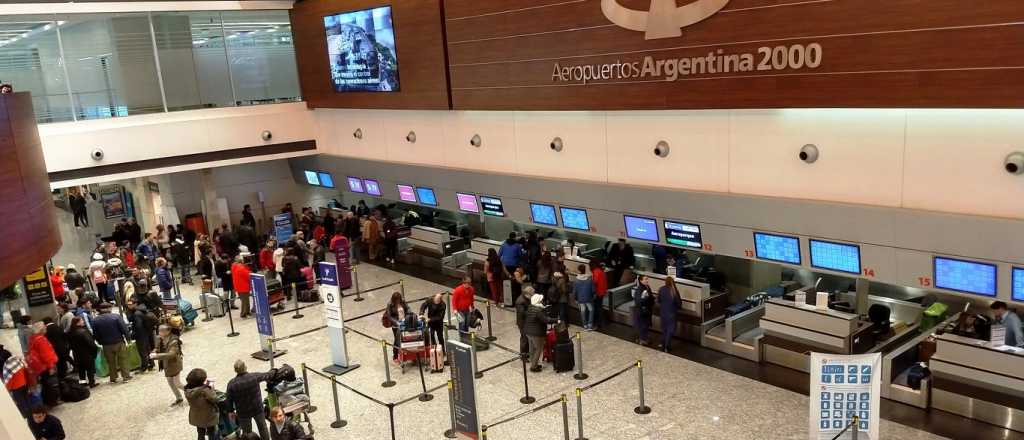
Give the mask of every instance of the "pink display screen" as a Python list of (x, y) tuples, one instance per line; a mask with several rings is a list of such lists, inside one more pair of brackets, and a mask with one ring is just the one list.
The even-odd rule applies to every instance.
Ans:
[(472, 194), (456, 193), (459, 207), (460, 210), (467, 212), (475, 213), (479, 213), (479, 207), (476, 196)]
[(415, 203), (417, 202), (417, 200), (413, 186), (399, 184), (397, 187), (400, 199), (400, 200)]

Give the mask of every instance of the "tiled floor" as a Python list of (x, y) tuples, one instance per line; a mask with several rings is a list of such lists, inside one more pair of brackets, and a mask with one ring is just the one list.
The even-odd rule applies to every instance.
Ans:
[[(636, 370), (630, 370), (583, 393), (584, 432), (589, 439), (807, 439), (807, 396), (669, 354), (650, 350), (608, 335), (586, 332), (583, 337), (588, 381), (575, 381), (571, 373), (555, 374), (549, 369), (529, 376), (531, 393), (539, 400), (534, 406), (568, 394), (572, 438), (576, 438), (574, 388), (594, 383), (640, 360), (644, 361), (647, 403), (654, 409), (650, 415), (638, 416), (632, 412), (638, 401)], [(149, 373), (123, 385), (100, 385), (87, 402), (66, 404), (55, 410), (74, 440), (106, 440), (110, 438), (194, 439), (194, 431), (187, 423), (187, 408), (168, 408), (173, 397), (159, 373)], [(384, 360), (378, 338), (391, 339), (390, 330), (381, 327), (378, 315), (369, 313), (382, 308), (392, 289), (383, 289), (366, 294), (362, 303), (346, 297), (344, 314), (348, 317), (369, 314), (364, 318), (347, 322), (348, 326), (374, 338), (348, 333), (349, 356), (362, 367), (340, 378), (343, 383), (383, 402), (396, 402), (416, 395), (422, 390), (417, 370), (402, 372), (389, 364), (396, 387), (382, 388)], [(243, 358), (254, 372), (267, 369), (269, 365), (248, 356), (259, 348), (254, 320), (234, 321), (241, 336), (229, 339), (227, 318), (202, 323), (183, 336), (186, 369), (205, 367), (221, 389), (232, 376), (232, 361)], [(311, 398), (321, 409), (312, 415), (317, 439), (391, 439), (387, 409), (345, 389), (340, 389), (341, 413), (349, 426), (335, 430), (328, 426), (333, 419), (330, 381), (310, 376)], [(522, 365), (515, 361), (495, 368), (477, 382), (482, 423), (489, 424), (531, 407), (518, 403), (523, 392)], [(430, 402), (411, 401), (395, 407), (396, 439), (441, 438), (449, 423), (447, 392), (442, 387)], [(561, 439), (562, 422), (559, 404), (491, 429), (489, 438)], [(319, 331), (280, 342), (278, 347), (289, 351), (276, 362), (320, 368), (329, 363), (326, 334)], [(323, 325), (320, 305), (303, 310), (304, 318), (294, 320), (287, 314), (275, 317), (276, 332), (280, 337)], [(494, 331), (498, 344), (515, 347), (519, 341), (512, 311), (494, 309)], [(361, 265), (360, 282), (366, 288), (396, 281), (404, 276), (381, 267)], [(888, 421), (881, 422), (883, 439), (935, 439), (940, 437)], [(411, 301), (447, 290), (445, 286), (405, 276), (406, 295)], [(515, 355), (496, 347), (479, 354), (479, 364), (486, 368), (511, 360)], [(427, 388), (444, 385), (448, 374), (425, 374)], [(17, 346), (13, 331), (0, 332), (0, 341)], [(198, 293), (187, 285), (184, 294), (195, 302)]]

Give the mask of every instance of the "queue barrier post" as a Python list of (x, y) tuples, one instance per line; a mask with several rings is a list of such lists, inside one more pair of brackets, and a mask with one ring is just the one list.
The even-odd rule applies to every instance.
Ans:
[(224, 307), (226, 312), (229, 319), (230, 332), (225, 336), (230, 337), (236, 337), (240, 335), (235, 329), (233, 323), (233, 318), (232, 311), (230, 307), (226, 298), (226, 297), (222, 299), (223, 303), (222, 307)]
[(335, 419), (329, 426), (336, 429), (343, 427), (347, 425), (347, 421), (342, 419), (340, 413), (340, 407), (338, 393), (338, 387), (337, 382), (336, 375), (331, 375), (332, 391), (334, 407)]
[(583, 428), (582, 397), (583, 390), (577, 387), (575, 390), (577, 403), (577, 416), (578, 432), (578, 436), (575, 440), (587, 440), (584, 436)]
[(521, 355), (522, 370), (524, 383), (525, 393), (524, 397), (520, 398), (520, 403), (526, 405), (535, 403), (536, 399), (530, 395), (529, 388), (527, 370), (526, 363), (527, 365), (526, 356)]
[(474, 365), (476, 370), (474, 374), (474, 378), (478, 379), (482, 378), (484, 374), (479, 368), (479, 362), (477, 361), (476, 338), (476, 332), (470, 332), (471, 347), (473, 347), (472, 351), (474, 360)]
[[(309, 382), (308, 379), (307, 367), (304, 361), (301, 365), (303, 385), (304, 387), (304, 392), (306, 396), (310, 396)], [(311, 413), (316, 411), (316, 407), (311, 405), (306, 412)]]
[(486, 340), (490, 341), (494, 341), (499, 339), (493, 335), (492, 326), (491, 304), (491, 300), (486, 300), (486, 309), (487, 327), (488, 335)]
[(570, 436), (568, 416), (567, 399), (565, 393), (560, 396), (562, 410), (563, 428), (564, 436), (564, 440), (570, 440)]
[(446, 324), (446, 328), (454, 328), (451, 324), (452, 320), (451, 310), (452, 310), (451, 296), (451, 292), (445, 292), (447, 306), (446, 309), (447, 317)]
[(578, 331), (575, 336), (578, 342), (575, 345), (575, 363), (577, 368), (577, 372), (573, 377), (577, 380), (585, 380), (590, 377), (584, 372), (584, 368), (582, 346), (582, 334)]
[(455, 417), (454, 388), (454, 384), (453, 380), (449, 379), (447, 385), (449, 400), (450, 419), (451, 427), (444, 432), (444, 437), (451, 439), (456, 438)]
[(651, 408), (645, 404), (645, 392), (642, 360), (636, 360), (636, 366), (638, 375), (639, 399), (639, 406), (634, 408), (634, 412), (639, 415), (651, 414)]
[(858, 440), (859, 434), (859, 416), (854, 416), (852, 420), (851, 440)]
[(298, 291), (295, 283), (292, 283), (293, 303), (295, 308), (295, 312), (291, 319), (300, 319), (304, 317), (299, 311)]
[(422, 392), (418, 399), (421, 402), (427, 402), (433, 399), (434, 397), (432, 394), (428, 393), (426, 387), (423, 367), (421, 359), (417, 359), (417, 363), (419, 371), (421, 382)]
[(354, 267), (351, 269), (353, 278), (353, 283), (356, 289), (356, 298), (352, 301), (359, 302), (365, 300), (361, 296), (361, 288), (359, 283), (358, 272), (357, 268)]
[(485, 440), (489, 437), (487, 436), (488, 426), (486, 425), (482, 425), (481, 428), (481, 440)]
[(405, 298), (405, 288), (404, 279), (400, 279), (399, 281), (400, 293), (403, 299)]
[(387, 344), (385, 340), (381, 339), (380, 342), (382, 348), (384, 369), (385, 375), (386, 380), (380, 385), (385, 388), (389, 388), (395, 386), (396, 382), (391, 379), (390, 371), (390, 367), (388, 361), (387, 348)]

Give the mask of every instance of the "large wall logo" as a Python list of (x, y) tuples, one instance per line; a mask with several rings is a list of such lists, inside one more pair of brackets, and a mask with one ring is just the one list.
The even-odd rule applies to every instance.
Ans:
[(645, 40), (678, 37), (682, 35), (681, 29), (690, 26), (710, 17), (721, 10), (728, 4), (730, 0), (698, 0), (683, 6), (677, 6), (676, 0), (651, 0), (651, 5), (649, 11), (634, 10), (621, 5), (617, 0), (601, 0), (602, 13), (613, 23), (620, 27), (631, 30), (645, 32)]

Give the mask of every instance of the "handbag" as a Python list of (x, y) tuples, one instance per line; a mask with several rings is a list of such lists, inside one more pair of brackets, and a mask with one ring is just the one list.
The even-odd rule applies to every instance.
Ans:
[(385, 328), (391, 328), (392, 326), (392, 322), (386, 310), (385, 311), (382, 316), (382, 326)]

